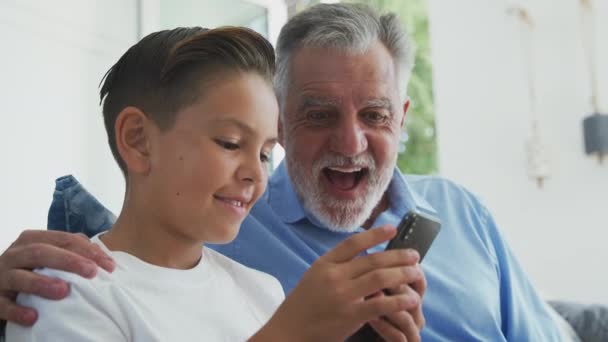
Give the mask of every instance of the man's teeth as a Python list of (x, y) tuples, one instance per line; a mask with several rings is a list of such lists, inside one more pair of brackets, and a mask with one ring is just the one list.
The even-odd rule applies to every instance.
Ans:
[(349, 173), (358, 172), (362, 170), (362, 167), (345, 167), (335, 166), (331, 166), (327, 168), (330, 169), (330, 170), (345, 173)]

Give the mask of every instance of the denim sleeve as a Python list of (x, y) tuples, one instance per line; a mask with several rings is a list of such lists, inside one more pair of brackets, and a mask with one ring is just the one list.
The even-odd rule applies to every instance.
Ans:
[(112, 226), (116, 219), (115, 215), (103, 205), (77, 181), (75, 177), (68, 175), (57, 179), (52, 201), (49, 209), (47, 226), (49, 230), (55, 230), (76, 233), (83, 233), (90, 237), (107, 230)]

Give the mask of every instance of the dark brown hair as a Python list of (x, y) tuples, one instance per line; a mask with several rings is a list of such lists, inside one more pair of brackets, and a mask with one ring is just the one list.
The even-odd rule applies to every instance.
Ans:
[(174, 123), (178, 111), (196, 102), (204, 93), (204, 83), (223, 73), (254, 72), (271, 82), (275, 69), (274, 51), (270, 43), (259, 34), (250, 29), (238, 27), (222, 27), (214, 29), (206, 29), (199, 27), (192, 27), (161, 31), (150, 34), (131, 47), (108, 71), (102, 80), (100, 99), (103, 104), (103, 116), (109, 144), (113, 155), (122, 171), (126, 175), (126, 166), (118, 153), (114, 128), (117, 116), (127, 105), (139, 108), (163, 130), (170, 129)]

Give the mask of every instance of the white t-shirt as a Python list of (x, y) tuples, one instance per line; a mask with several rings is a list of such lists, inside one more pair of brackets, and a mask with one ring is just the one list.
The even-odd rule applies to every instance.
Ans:
[(57, 301), (20, 293), (16, 301), (21, 305), (35, 308), (40, 316), (32, 329), (9, 323), (6, 331), (7, 342), (18, 341), (236, 341), (245, 341), (266, 323), (284, 298), (283, 290), (278, 280), (269, 275), (242, 265), (208, 248), (203, 248), (203, 255), (198, 265), (190, 270), (179, 270), (155, 266), (126, 253), (109, 251), (98, 238), (94, 237), (92, 241), (100, 245), (116, 261), (116, 269), (111, 274), (100, 268), (95, 279), (86, 279), (74, 274), (50, 269), (43, 269), (36, 272), (44, 275), (64, 279), (70, 283), (70, 293), (65, 299)]

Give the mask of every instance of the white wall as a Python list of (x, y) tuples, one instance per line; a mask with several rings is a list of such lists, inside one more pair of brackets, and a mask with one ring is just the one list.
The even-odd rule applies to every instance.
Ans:
[[(584, 154), (582, 120), (588, 114), (590, 89), (581, 42), (578, 0), (540, 0), (519, 2), (527, 7), (535, 23), (535, 74), (537, 90), (537, 108), (544, 141), (549, 147), (550, 177), (541, 189), (528, 176), (524, 141), (530, 134), (529, 101), (517, 20), (507, 13), (507, 7), (515, 2), (476, 0), (445, 1), (429, 0), (435, 98), (441, 174), (466, 186), (481, 197), (491, 210), (523, 266), (539, 289), (547, 296), (592, 302), (608, 303), (608, 179), (608, 163), (601, 164)], [(604, 113), (608, 111), (608, 1), (595, 0), (597, 20), (596, 38), (601, 107)]]
[(0, 56), (0, 98), (2, 103), (0, 117), (0, 178), (3, 182), (0, 194), (0, 209), (2, 224), (0, 228), (0, 251), (4, 251), (24, 228), (45, 228), (47, 211), (52, 197), (55, 178), (67, 174), (73, 174), (114, 211), (120, 209), (124, 192), (122, 177), (107, 146), (99, 102), (98, 85), (105, 72), (136, 39), (136, 0), (59, 0), (50, 2), (30, 0), (1, 0), (0, 5), (0, 41), (2, 45)]

